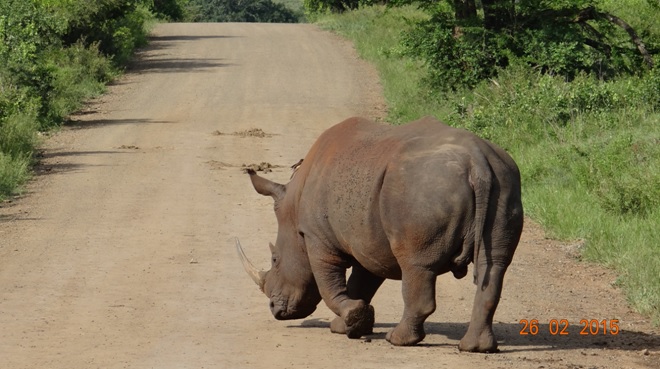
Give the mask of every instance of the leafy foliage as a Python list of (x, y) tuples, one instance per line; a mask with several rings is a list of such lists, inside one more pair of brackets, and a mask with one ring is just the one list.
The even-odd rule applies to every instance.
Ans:
[(297, 23), (301, 16), (280, 3), (276, 3), (271, 0), (191, 0), (190, 5), (196, 8), (195, 15), (191, 21), (208, 22), (255, 22), (278, 23)]
[(164, 19), (170, 21), (181, 21), (186, 19), (188, 14), (187, 10), (189, 1), (187, 0), (153, 0), (149, 7), (150, 10), (159, 18)]
[(107, 0), (101, 1), (81, 0), (73, 2), (60, 2), (56, 9), (64, 15), (67, 26), (66, 31), (62, 33), (61, 40), (64, 45), (72, 45), (78, 42), (82, 42), (86, 45), (97, 44), (100, 51), (105, 55), (111, 56), (117, 64), (127, 63), (133, 50), (137, 47), (146, 44), (146, 31), (143, 25), (151, 16), (145, 3), (140, 1), (120, 0)]
[(454, 21), (450, 14), (445, 12), (438, 12), (429, 19), (420, 21), (417, 26), (404, 35), (403, 44), (409, 54), (426, 61), (429, 72), (427, 82), (437, 88), (443, 89), (465, 85), (474, 86), (477, 82), (495, 75), (496, 71), (495, 67), (507, 63), (505, 49), (497, 48), (495, 43), (475, 47), (481, 43), (484, 35), (483, 29), (479, 27), (462, 27), (461, 32), (461, 37), (455, 37)]
[[(475, 14), (465, 17), (459, 17), (459, 12), (448, 2), (438, 7), (435, 2), (421, 1), (431, 17), (418, 23), (406, 36), (404, 42), (410, 54), (425, 61), (429, 68), (428, 82), (438, 89), (455, 89), (461, 86), (475, 86), (479, 81), (494, 77), (499, 69), (507, 66), (515, 59), (519, 59), (528, 65), (543, 72), (571, 79), (583, 71), (605, 79), (624, 74), (630, 75), (644, 71), (646, 65), (652, 64), (648, 49), (632, 27), (621, 19), (599, 8), (596, 0), (564, 1), (526, 0), (513, 2), (497, 0), (487, 9), (485, 0), (483, 16)], [(489, 19), (489, 12), (505, 3), (508, 7)], [(657, 52), (656, 38), (650, 37), (652, 52)]]
[(83, 99), (90, 97), (101, 92), (105, 84), (115, 76), (118, 68), (128, 61), (134, 48), (146, 41), (145, 22), (152, 17), (148, 9), (157, 10), (158, 4), (170, 4), (175, 1), (127, 0), (5, 0), (0, 3), (0, 198), (13, 193), (20, 184), (28, 178), (33, 151), (37, 141), (37, 132), (62, 123), (67, 115), (79, 107)]
[(312, 13), (318, 13), (326, 11), (342, 12), (342, 11), (350, 9), (356, 9), (360, 5), (361, 1), (359, 0), (304, 0), (304, 7), (307, 12)]

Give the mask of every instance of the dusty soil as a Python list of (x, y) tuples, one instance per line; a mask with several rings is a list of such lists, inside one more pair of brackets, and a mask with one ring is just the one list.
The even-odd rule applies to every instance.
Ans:
[[(539, 227), (528, 220), (519, 250), (506, 277), (503, 297), (495, 319), (501, 353), (488, 355), (459, 353), (456, 346), (467, 326), (474, 288), (468, 278), (459, 281), (444, 275), (437, 283), (438, 308), (425, 325), (429, 334), (420, 346), (404, 348), (393, 347), (384, 340), (385, 333), (399, 320), (402, 310), (399, 281), (386, 282), (374, 300), (377, 324), (373, 336), (355, 341), (328, 331), (332, 314), (322, 303), (313, 315), (301, 321), (276, 321), (270, 315), (267, 300), (242, 270), (231, 240), (239, 235), (247, 252), (260, 267), (269, 265), (268, 241), (274, 241), (276, 227), (270, 199), (255, 194), (240, 166), (245, 163), (272, 163), (275, 167), (268, 177), (285, 183), (296, 163), (323, 129), (352, 115), (382, 118), (385, 110), (376, 72), (357, 58), (353, 48), (339, 38), (308, 25), (234, 24), (169, 24), (156, 27), (151, 45), (141, 53), (133, 68), (104, 95), (73, 117), (72, 125), (45, 139), (39, 171), (24, 195), (0, 206), (0, 368), (453, 368), (660, 368), (660, 331), (628, 308), (611, 272), (574, 259), (576, 245), (547, 240)], [(620, 334), (580, 334), (582, 319), (611, 322), (618, 319)], [(213, 132), (243, 132), (257, 128), (272, 135), (265, 137), (218, 135)], [(537, 334), (521, 335), (521, 320), (538, 320)], [(553, 319), (568, 322), (567, 335), (551, 335)]]

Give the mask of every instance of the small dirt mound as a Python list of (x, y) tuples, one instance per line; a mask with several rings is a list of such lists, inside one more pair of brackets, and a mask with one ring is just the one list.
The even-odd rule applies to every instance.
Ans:
[(274, 135), (265, 132), (259, 128), (252, 128), (242, 131), (237, 131), (230, 134), (224, 133), (218, 130), (215, 131), (211, 134), (220, 136), (221, 135), (231, 135), (240, 137), (244, 138), (245, 137), (249, 137), (264, 138), (271, 137)]
[(206, 162), (213, 170), (223, 170), (226, 168), (230, 167), (234, 167), (235, 165), (215, 160), (211, 160)]
[(263, 131), (262, 129), (258, 128), (254, 128), (243, 131), (237, 132), (233, 134), (242, 137), (256, 137), (260, 138), (271, 137), (272, 135), (273, 134), (268, 134)]
[(249, 165), (243, 164), (242, 166), (242, 170), (245, 174), (249, 168), (255, 171), (261, 171), (265, 173), (273, 172), (272, 171), (273, 168), (278, 168), (282, 167), (278, 165), (273, 165), (267, 162), (263, 162), (259, 164), (247, 164)]

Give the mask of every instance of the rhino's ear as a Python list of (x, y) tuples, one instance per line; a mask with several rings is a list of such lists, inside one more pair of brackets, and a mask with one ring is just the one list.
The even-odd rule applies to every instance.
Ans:
[(251, 169), (248, 169), (247, 172), (250, 176), (251, 181), (256, 191), (260, 194), (273, 197), (277, 201), (283, 198), (286, 190), (285, 186), (269, 180), (258, 175), (257, 175), (255, 171)]

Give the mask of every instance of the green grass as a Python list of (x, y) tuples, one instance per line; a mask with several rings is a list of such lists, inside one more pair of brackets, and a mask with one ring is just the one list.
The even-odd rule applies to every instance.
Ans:
[(30, 158), (25, 156), (17, 158), (15, 158), (0, 152), (0, 200), (4, 199), (7, 195), (16, 193), (17, 189), (29, 179), (30, 175)]
[[(382, 7), (366, 7), (339, 15), (322, 15), (315, 21), (318, 25), (353, 40), (360, 55), (375, 65), (379, 71), (389, 109), (388, 121), (397, 124), (431, 114), (452, 125), (466, 128), (500, 145), (510, 152), (520, 166), (523, 179), (523, 193), (526, 213), (541, 224), (552, 237), (564, 240), (584, 240), (583, 258), (601, 263), (618, 271), (617, 283), (625, 292), (632, 307), (660, 324), (660, 67), (643, 77), (626, 77), (604, 83), (587, 76), (579, 76), (570, 84), (560, 78), (540, 74), (521, 64), (515, 64), (494, 79), (480, 84), (475, 89), (448, 93), (433, 91), (423, 83), (427, 67), (406, 55), (400, 42), (403, 31), (411, 28), (410, 20), (421, 19), (426, 15), (411, 7), (389, 9)], [(637, 19), (630, 13), (630, 23), (643, 25), (649, 17)], [(657, 34), (647, 34), (648, 39), (657, 38)]]
[(34, 115), (12, 115), (5, 120), (4, 124), (0, 124), (0, 200), (17, 192), (21, 185), (25, 183), (31, 175), (30, 170), (32, 151), (37, 142), (36, 135), (38, 124), (37, 120)]

